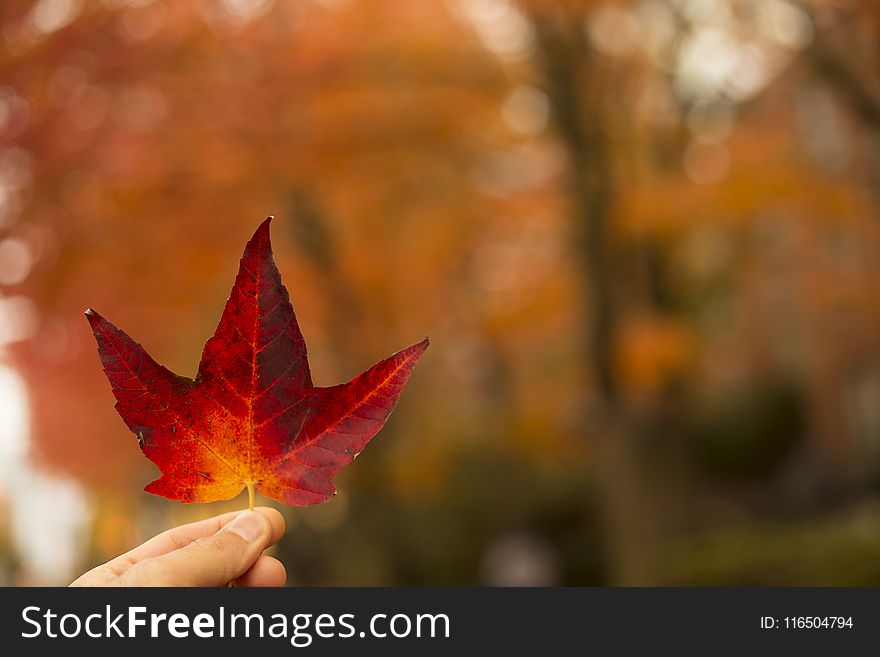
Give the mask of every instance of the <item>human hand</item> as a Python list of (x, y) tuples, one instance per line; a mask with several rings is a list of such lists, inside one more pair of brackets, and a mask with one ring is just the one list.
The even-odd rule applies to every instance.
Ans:
[(285, 530), (285, 521), (277, 510), (267, 507), (258, 507), (252, 511), (232, 512), (167, 530), (130, 551), (85, 573), (69, 586), (141, 586), (154, 587), (225, 586), (234, 579), (238, 587), (284, 586), (286, 580), (286, 572), (282, 562), (262, 554), (265, 549), (279, 541)]

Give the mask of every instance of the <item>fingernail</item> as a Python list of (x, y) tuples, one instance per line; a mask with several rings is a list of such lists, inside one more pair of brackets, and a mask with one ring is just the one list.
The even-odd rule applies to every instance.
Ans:
[(265, 525), (263, 518), (257, 513), (253, 511), (242, 511), (234, 520), (224, 527), (223, 531), (230, 531), (239, 535), (246, 541), (250, 542), (255, 540), (263, 534)]

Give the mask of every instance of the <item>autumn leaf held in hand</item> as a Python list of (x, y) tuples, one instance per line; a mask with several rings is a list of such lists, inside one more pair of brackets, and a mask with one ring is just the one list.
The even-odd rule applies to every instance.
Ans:
[(269, 233), (271, 217), (262, 223), (246, 246), (236, 280), (214, 336), (206, 343), (195, 379), (178, 376), (154, 361), (138, 343), (90, 308), (86, 313), (98, 344), (98, 350), (115, 398), (117, 411), (138, 439), (142, 452), (158, 466), (163, 475), (144, 490), (181, 502), (206, 502), (233, 498), (247, 486), (252, 500), (254, 490), (283, 503), (301, 507), (326, 501), (336, 493), (332, 478), (338, 470), (351, 462), (383, 425), (394, 408), (417, 361), (428, 346), (427, 338), (381, 361), (346, 384), (317, 388), (312, 383), (302, 334), (272, 255)]

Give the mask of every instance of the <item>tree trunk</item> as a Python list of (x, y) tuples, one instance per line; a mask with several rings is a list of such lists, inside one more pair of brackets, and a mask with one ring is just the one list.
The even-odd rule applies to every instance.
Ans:
[(557, 14), (533, 12), (531, 16), (535, 31), (539, 68), (552, 110), (556, 130), (569, 158), (568, 190), (571, 202), (573, 243), (582, 266), (585, 319), (587, 326), (585, 346), (588, 375), (595, 385), (596, 405), (588, 419), (590, 437), (598, 441), (600, 461), (598, 500), (604, 525), (606, 557), (610, 583), (622, 585), (649, 585), (657, 582), (656, 551), (659, 515), (655, 512), (655, 491), (649, 490), (653, 464), (647, 461), (642, 432), (631, 426), (622, 408), (613, 360), (617, 311), (613, 286), (615, 279), (615, 258), (610, 222), (614, 191), (613, 160), (604, 114), (608, 89), (604, 89), (595, 58), (583, 36), (582, 23)]

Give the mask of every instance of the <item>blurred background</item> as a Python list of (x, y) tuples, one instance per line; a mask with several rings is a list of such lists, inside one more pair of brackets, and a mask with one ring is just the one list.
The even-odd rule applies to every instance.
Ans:
[(290, 529), (277, 549), (293, 585), (880, 584), (880, 5), (869, 0), (419, 0), (35, 0), (0, 5), (0, 584), (61, 584), (171, 525), (246, 506), (246, 497), (211, 505), (180, 505), (141, 491), (157, 474), (117, 415), (82, 311), (90, 305), (121, 326), (175, 373), (192, 376), (231, 287), (244, 244), (263, 217), (272, 213), (275, 254), (307, 340), (316, 385), (336, 384), (427, 333), (433, 340), (393, 416), (359, 461), (337, 478), (341, 494), (324, 506), (284, 510)]

